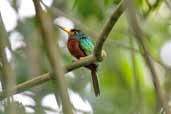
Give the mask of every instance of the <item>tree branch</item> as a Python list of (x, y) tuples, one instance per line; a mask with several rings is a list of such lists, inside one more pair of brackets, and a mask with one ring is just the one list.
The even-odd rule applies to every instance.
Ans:
[[(138, 69), (136, 64), (137, 62), (135, 53), (132, 51), (130, 53), (131, 57), (131, 61), (133, 74), (134, 83), (135, 97), (134, 101), (136, 105), (136, 113), (139, 113), (137, 112), (142, 113), (143, 113), (142, 106), (143, 108), (143, 104), (142, 100), (143, 102), (141, 89), (140, 85), (140, 82), (137, 70)], [(128, 39), (131, 41), (129, 41), (132, 48), (134, 49), (135, 45), (134, 47), (134, 39), (132, 38)]]
[(10, 94), (14, 94), (15, 93), (11, 93), (10, 88), (14, 86), (15, 86), (15, 76), (11, 66), (10, 65), (10, 64), (7, 58), (6, 51), (5, 49), (7, 48), (7, 44), (6, 40), (7, 36), (7, 33), (4, 26), (2, 21), (1, 14), (0, 15), (0, 26), (1, 24), (0, 33), (0, 58), (3, 66), (2, 69), (3, 76), (2, 77), (2, 86), (5, 91), (5, 92), (7, 99), (7, 103), (9, 106), (9, 110), (8, 108), (7, 113), (11, 114), (13, 114), (11, 113), (16, 114), (14, 105), (9, 98)]
[[(36, 77), (28, 81), (22, 83), (11, 89), (10, 91), (13, 91), (9, 93), (14, 93), (9, 95), (11, 95), (19, 93), (29, 89), (30, 88), (31, 88), (38, 85), (50, 80), (51, 78), (50, 73), (47, 73), (43, 74), (39, 76), (34, 76)], [(64, 65), (64, 70), (65, 68), (66, 73), (78, 68), (82, 67), (83, 66), (88, 65), (88, 64), (96, 61), (96, 59), (93, 55), (89, 55), (91, 56), (88, 56), (72, 63), (67, 65)], [(126, 46), (120, 44), (116, 44), (116, 46), (118, 46), (124, 49), (130, 50), (131, 52), (141, 54), (143, 56), (145, 56), (145, 54), (140, 52), (139, 50)], [(3, 100), (6, 96), (5, 91), (1, 92), (0, 93), (0, 100)], [(161, 64), (161, 62), (154, 59), (157, 62), (163, 66), (163, 64)]]
[[(9, 95), (12, 95), (22, 92), (26, 90), (28, 90), (28, 89), (43, 83), (51, 79), (52, 77), (51, 78), (50, 73), (45, 73), (45, 74), (38, 76), (37, 76), (34, 78), (30, 80), (17, 85), (16, 87), (10, 89), (10, 93), (12, 93)], [(69, 72), (80, 67), (90, 64), (92, 62), (96, 61), (95, 57), (93, 56), (89, 56), (87, 57), (86, 57), (69, 65), (65, 65), (64, 68), (66, 72)], [(0, 92), (0, 100), (4, 100), (2, 99), (6, 98), (6, 93), (7, 92), (4, 91)]]
[[(10, 89), (10, 95), (13, 95), (24, 91), (29, 89), (30, 88), (35, 86), (39, 84), (41, 84), (51, 79), (51, 77), (49, 73), (45, 73), (45, 74), (38, 76), (30, 80), (17, 85), (16, 87)], [(4, 100), (2, 99), (6, 98), (6, 92), (4, 91), (2, 92), (0, 92), (0, 100)]]
[(148, 0), (146, 0), (146, 2), (149, 7), (147, 11), (145, 12), (144, 17), (146, 18), (155, 10), (159, 7), (160, 7), (160, 6), (162, 2), (162, 0), (156, 0), (154, 4), (150, 4)]
[(8, 70), (10, 66), (7, 59), (5, 51), (6, 44), (6, 40), (5, 39), (7, 38), (7, 34), (5, 30), (5, 29), (1, 15), (0, 13), (0, 27), (1, 25), (0, 32), (0, 60), (2, 63), (2, 67), (3, 75), (5, 76), (1, 76), (2, 84), (2, 89), (4, 90), (5, 89), (9, 89), (7, 87), (8, 83), (7, 85), (8, 82), (7, 82), (11, 74), (11, 73), (6, 70)]
[(60, 97), (62, 102), (63, 113), (66, 114), (73, 114), (72, 109), (70, 102), (69, 97), (67, 90), (67, 85), (64, 78), (64, 71), (62, 67), (61, 62), (60, 55), (58, 50), (58, 46), (56, 46), (55, 37), (55, 33), (53, 28), (53, 24), (51, 19), (49, 15), (48, 17), (48, 14), (44, 12), (40, 4), (40, 1), (38, 0), (33, 0), (34, 6), (35, 6), (36, 14), (36, 18), (39, 23), (43, 42), (47, 49), (47, 56), (52, 69), (54, 75), (52, 75), (54, 79), (53, 81), (55, 88), (55, 94), (57, 102), (58, 103), (59, 103), (58, 99), (58, 95), (57, 95), (58, 93)]
[(102, 59), (101, 54), (102, 56), (101, 52), (102, 52), (103, 45), (107, 38), (113, 27), (116, 23), (124, 11), (123, 6), (123, 1), (121, 1), (117, 8), (114, 11), (107, 22), (102, 30), (102, 31), (96, 42), (95, 48), (94, 50), (94, 54), (97, 59), (97, 61), (101, 61)]
[(153, 62), (151, 59), (149, 50), (148, 50), (144, 40), (145, 36), (139, 25), (136, 17), (135, 6), (133, 1), (131, 0), (125, 0), (125, 6), (128, 7), (128, 14), (133, 32), (134, 32), (134, 35), (137, 41), (142, 48), (143, 50), (144, 55), (145, 53), (144, 59), (147, 65), (148, 66), (151, 73), (152, 81), (155, 89), (156, 97), (156, 102), (162, 106), (166, 113), (166, 114), (170, 114), (170, 112), (164, 98), (164, 96), (160, 86), (160, 83), (158, 78), (154, 67)]

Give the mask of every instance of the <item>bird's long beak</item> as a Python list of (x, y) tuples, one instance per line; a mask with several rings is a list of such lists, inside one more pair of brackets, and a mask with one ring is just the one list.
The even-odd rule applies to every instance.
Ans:
[(59, 25), (57, 25), (58, 27), (70, 35), (73, 35), (73, 31), (72, 33), (71, 31), (64, 28)]

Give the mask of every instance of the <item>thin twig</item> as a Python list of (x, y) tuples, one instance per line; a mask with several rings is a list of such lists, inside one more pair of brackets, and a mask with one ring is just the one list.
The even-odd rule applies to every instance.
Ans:
[[(67, 90), (67, 85), (64, 78), (64, 72), (63, 68), (61, 64), (60, 55), (54, 39), (55, 39), (55, 33), (53, 28), (53, 24), (51, 19), (49, 15), (43, 11), (39, 0), (33, 0), (36, 12), (36, 17), (39, 23), (42, 36), (42, 38), (43, 42), (47, 49), (47, 55), (54, 74), (53, 76), (54, 80), (53, 80), (55, 88), (56, 98), (57, 101), (58, 99), (57, 93), (60, 97), (62, 102), (62, 106), (64, 114), (72, 114), (72, 108), (70, 103), (69, 96)], [(58, 101), (57, 102), (58, 104)]]
[(151, 2), (150, 4), (149, 0), (145, 0), (146, 3), (149, 9), (152, 7)]
[[(138, 76), (137, 67), (136, 62), (137, 64), (136, 58), (136, 54), (132, 51), (130, 51), (131, 56), (131, 60), (133, 72), (134, 86), (135, 91), (136, 95), (136, 99), (133, 99), (136, 101), (134, 101), (136, 105), (136, 110), (141, 113), (142, 113), (143, 109), (142, 111), (143, 108), (142, 97), (140, 85), (140, 81)], [(136, 47), (134, 46), (134, 42), (133, 38), (128, 39), (130, 40), (130, 44), (132, 48)]]
[[(161, 1), (163, 0), (156, 0), (154, 4), (150, 4), (149, 2), (150, 6), (146, 12), (145, 11), (144, 17), (146, 18), (155, 10), (159, 7), (160, 7), (160, 6), (162, 2)], [(147, 1), (148, 1), (149, 0), (147, 0)], [(147, 4), (148, 4), (148, 3), (147, 2)]]
[(125, 0), (125, 5), (128, 9), (128, 13), (132, 29), (133, 29), (135, 37), (139, 44), (142, 48), (144, 52), (143, 53), (145, 54), (144, 59), (147, 65), (148, 66), (151, 73), (152, 81), (155, 89), (156, 97), (156, 102), (161, 105), (164, 109), (166, 113), (166, 114), (170, 114), (170, 112), (164, 98), (164, 96), (160, 86), (160, 83), (158, 78), (154, 67), (153, 62), (151, 59), (149, 50), (148, 50), (146, 45), (144, 41), (145, 36), (138, 23), (136, 16), (136, 12), (134, 2), (131, 0)]

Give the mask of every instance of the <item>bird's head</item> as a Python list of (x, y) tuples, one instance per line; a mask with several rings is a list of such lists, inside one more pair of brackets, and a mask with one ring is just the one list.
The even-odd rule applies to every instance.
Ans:
[(57, 24), (58, 27), (67, 33), (68, 33), (69, 36), (75, 36), (80, 37), (84, 36), (84, 33), (81, 31), (77, 29), (69, 29), (71, 30), (67, 29), (66, 29), (58, 25)]

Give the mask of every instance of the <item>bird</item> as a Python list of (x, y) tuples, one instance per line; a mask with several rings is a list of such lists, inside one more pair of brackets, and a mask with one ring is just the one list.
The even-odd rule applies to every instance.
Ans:
[[(94, 45), (90, 37), (80, 30), (78, 29), (67, 29), (59, 25), (57, 25), (57, 26), (68, 34), (67, 47), (72, 56), (74, 56), (77, 60), (82, 59), (82, 58), (90, 55), (93, 54), (94, 49)], [(92, 82), (94, 90), (95, 96), (99, 96), (100, 94), (99, 82), (98, 81), (97, 74), (98, 64), (94, 62), (92, 63), (91, 63), (85, 66), (87, 68), (91, 71)]]

